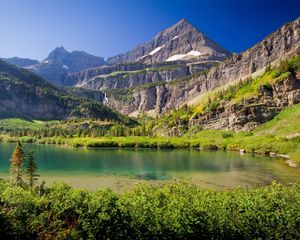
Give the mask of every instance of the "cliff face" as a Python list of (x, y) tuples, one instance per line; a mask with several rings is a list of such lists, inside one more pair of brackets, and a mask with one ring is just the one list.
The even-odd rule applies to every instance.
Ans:
[(109, 101), (111, 105), (121, 111), (125, 108), (127, 113), (138, 111), (151, 111), (159, 109), (163, 112), (179, 107), (186, 103), (196, 103), (199, 97), (208, 91), (227, 84), (233, 84), (234, 82), (252, 75), (253, 76), (260, 74), (268, 65), (282, 59), (286, 59), (298, 53), (300, 48), (300, 17), (291, 23), (286, 24), (278, 30), (267, 37), (262, 41), (241, 54), (235, 55), (221, 63), (217, 66), (210, 69), (208, 73), (189, 76), (185, 79), (174, 83), (170, 82), (159, 86), (149, 86), (148, 90), (142, 89), (135, 89), (132, 94), (133, 98), (128, 101), (121, 102), (114, 100)]
[(130, 62), (141, 61), (147, 63), (181, 60), (198, 57), (201, 59), (201, 56), (209, 56), (210, 60), (214, 60), (216, 58), (221, 58), (225, 59), (231, 55), (231, 53), (227, 51), (216, 43), (211, 40), (205, 35), (197, 30), (193, 25), (183, 18), (173, 26), (159, 33), (150, 41), (146, 43), (138, 45), (135, 49), (124, 54), (121, 54), (107, 59), (107, 64), (111, 65), (116, 64)]
[(128, 74), (149, 69), (162, 69), (160, 68), (169, 69), (173, 69), (177, 66), (185, 66), (185, 63), (173, 63), (175, 62), (165, 63), (145, 64), (141, 62), (132, 62), (134, 63), (118, 64), (110, 66), (103, 66), (89, 69), (81, 71), (77, 73), (71, 73), (65, 76), (63, 81), (64, 85), (69, 86), (75, 85), (76, 86), (82, 86), (91, 84), (95, 79), (99, 77), (112, 76), (116, 76), (121, 73), (124, 73), (123, 75), (127, 75), (125, 73), (129, 73)]
[[(66, 86), (77, 86), (102, 90), (109, 88), (118, 88), (120, 84), (124, 88), (130, 88), (142, 84), (163, 81), (167, 82), (171, 80), (177, 80), (182, 78), (208, 69), (218, 64), (219, 60), (212, 61), (206, 60), (202, 62), (194, 61), (178, 61), (154, 63), (150, 64), (139, 62), (112, 65), (110, 66), (103, 66), (89, 69), (76, 73), (66, 74), (62, 80), (62, 84)], [(140, 83), (130, 84), (132, 82), (132, 78), (138, 78)], [(113, 84), (109, 81), (113, 81), (118, 80), (119, 84)], [(206, 57), (202, 59), (209, 59)], [(100, 80), (102, 83), (98, 84)]]
[(171, 67), (167, 69), (161, 68), (162, 69), (156, 68), (152, 69), (150, 68), (127, 72), (129, 71), (121, 72), (115, 72), (111, 74), (105, 75), (101, 75), (96, 77), (90, 81), (87, 81), (84, 85), (84, 87), (106, 91), (104, 90), (123, 88), (135, 88), (143, 86), (145, 84), (149, 84), (161, 82), (166, 82), (171, 81), (188, 76), (190, 74), (188, 66), (183, 65), (181, 66), (176, 66), (173, 68)]

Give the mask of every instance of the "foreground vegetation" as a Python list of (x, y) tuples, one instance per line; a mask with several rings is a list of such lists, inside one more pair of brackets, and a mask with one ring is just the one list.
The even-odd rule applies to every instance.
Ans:
[(300, 187), (296, 185), (287, 187), (274, 183), (270, 186), (253, 189), (240, 189), (232, 191), (219, 191), (202, 189), (191, 184), (183, 182), (161, 186), (141, 185), (136, 187), (133, 191), (122, 194), (117, 194), (108, 189), (100, 190), (94, 193), (82, 190), (76, 190), (64, 184), (59, 184), (49, 188), (40, 187), (35, 190), (30, 190), (19, 187), (12, 187), (7, 181), (0, 181), (0, 239), (17, 239), (198, 239), (202, 238), (207, 239), (300, 239)]

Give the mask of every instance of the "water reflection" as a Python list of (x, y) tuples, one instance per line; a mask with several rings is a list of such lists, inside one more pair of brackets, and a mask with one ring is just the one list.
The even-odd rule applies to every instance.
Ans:
[[(207, 182), (220, 185), (233, 184), (237, 185), (247, 183), (252, 184), (263, 183), (268, 183), (274, 180), (286, 182), (293, 182), (300, 179), (299, 171), (289, 167), (280, 160), (272, 159), (264, 157), (253, 156), (248, 154), (242, 155), (235, 152), (216, 151), (186, 150), (181, 149), (175, 150), (137, 149), (76, 149), (45, 145), (31, 145), (35, 151), (40, 174), (45, 175), (77, 176), (88, 175), (98, 176), (99, 175), (110, 175), (127, 176), (132, 178), (150, 180), (163, 180), (181, 177), (187, 177), (191, 176), (200, 181)], [(14, 144), (0, 143), (0, 173), (8, 172), (9, 164), (9, 159), (15, 146)]]

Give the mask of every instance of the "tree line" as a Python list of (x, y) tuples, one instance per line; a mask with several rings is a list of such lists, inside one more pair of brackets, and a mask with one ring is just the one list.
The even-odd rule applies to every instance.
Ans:
[(73, 129), (71, 128), (58, 128), (58, 127), (35, 129), (20, 129), (10, 130), (6, 132), (12, 137), (23, 137), (25, 136), (30, 137), (34, 137), (40, 139), (48, 137), (62, 137), (66, 138), (66, 137), (70, 138), (75, 137), (121, 137), (126, 136), (124, 137), (133, 136), (153, 136), (154, 134), (153, 128), (154, 124), (152, 122), (147, 124), (142, 124), (139, 126), (134, 128), (126, 126), (121, 125), (97, 126), (93, 126), (85, 128), (86, 129), (80, 128)]

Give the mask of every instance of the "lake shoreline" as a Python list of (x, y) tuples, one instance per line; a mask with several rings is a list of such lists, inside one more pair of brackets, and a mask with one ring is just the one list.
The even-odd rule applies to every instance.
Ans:
[(45, 145), (55, 145), (73, 148), (95, 149), (100, 148), (145, 149), (192, 149), (197, 150), (220, 151), (228, 151), (244, 153), (275, 158), (285, 159), (287, 164), (291, 167), (299, 167), (298, 163), (300, 162), (300, 156), (293, 158), (286, 152), (276, 151), (269, 146), (268, 145), (261, 149), (248, 149), (243, 145), (227, 146), (223, 143), (216, 143), (213, 138), (208, 140), (211, 142), (202, 144), (201, 139), (195, 138), (171, 137), (106, 137), (90, 138), (92, 137), (82, 138), (77, 137), (71, 138), (53, 138), (53, 137), (38, 139), (25, 136), (18, 138), (0, 134), (0, 142), (16, 142), (20, 139), (23, 143), (31, 143)]

